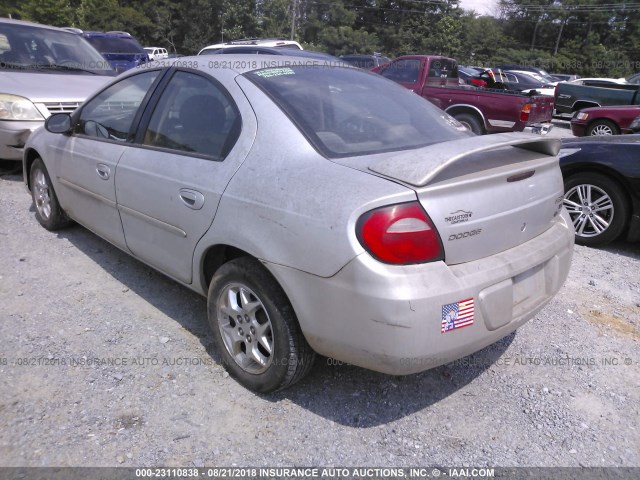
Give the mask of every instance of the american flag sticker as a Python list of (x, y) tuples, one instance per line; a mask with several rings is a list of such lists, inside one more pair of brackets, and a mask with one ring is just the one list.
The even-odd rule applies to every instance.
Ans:
[(473, 325), (474, 315), (474, 302), (473, 297), (469, 299), (442, 306), (442, 310), (441, 333), (445, 333), (449, 331)]

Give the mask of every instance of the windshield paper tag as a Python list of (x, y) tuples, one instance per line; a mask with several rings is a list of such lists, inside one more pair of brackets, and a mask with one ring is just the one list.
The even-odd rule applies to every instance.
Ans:
[(295, 72), (290, 68), (271, 68), (255, 72), (255, 74), (261, 77), (266, 78), (276, 77), (286, 75), (295, 75)]

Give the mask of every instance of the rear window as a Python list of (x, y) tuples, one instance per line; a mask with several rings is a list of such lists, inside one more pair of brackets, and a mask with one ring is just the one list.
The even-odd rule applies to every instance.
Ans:
[(467, 136), (466, 129), (453, 118), (410, 91), (378, 75), (354, 68), (301, 65), (292, 65), (280, 68), (269, 68), (246, 73), (247, 77), (269, 95), (274, 101), (292, 120), (315, 148), (328, 158), (335, 158), (418, 148), (431, 144)]

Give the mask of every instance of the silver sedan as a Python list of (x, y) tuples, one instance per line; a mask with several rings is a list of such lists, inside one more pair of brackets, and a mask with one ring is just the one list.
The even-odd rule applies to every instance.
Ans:
[(425, 370), (472, 353), (506, 336), (534, 316), (556, 294), (567, 276), (573, 252), (574, 229), (562, 205), (563, 185), (557, 157), (559, 141), (527, 134), (472, 135), (455, 120), (411, 92), (382, 77), (354, 68), (307, 59), (242, 55), (221, 59), (179, 58), (170, 65), (153, 64), (122, 74), (72, 114), (55, 114), (26, 143), (23, 178), (34, 199), (36, 219), (47, 229), (56, 230), (75, 220), (134, 257), (208, 298), (208, 319), (225, 368), (246, 387), (265, 393), (289, 386), (308, 373), (316, 353), (387, 374), (408, 374)]

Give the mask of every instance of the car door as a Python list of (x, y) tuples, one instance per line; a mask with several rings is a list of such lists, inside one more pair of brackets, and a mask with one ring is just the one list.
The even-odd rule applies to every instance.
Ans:
[(86, 103), (75, 120), (74, 132), (64, 146), (58, 170), (58, 182), (64, 210), (74, 219), (107, 240), (121, 248), (125, 248), (124, 236), (116, 202), (115, 181), (116, 166), (121, 156), (131, 143), (130, 132), (140, 106), (159, 76), (160, 70), (154, 70), (127, 77), (105, 89)]
[[(116, 172), (116, 194), (127, 246), (134, 255), (163, 272), (185, 283), (192, 282), (192, 260), (196, 244), (212, 223), (222, 193), (250, 147), (251, 139), (247, 148), (236, 146), (245, 114), (241, 115), (236, 102), (222, 85), (211, 77), (194, 71), (175, 70), (162, 93), (157, 95), (154, 104), (148, 108), (143, 120), (147, 125), (137, 138), (138, 148), (128, 149), (122, 156)], [(244, 98), (245, 110), (251, 116), (249, 104)]]

